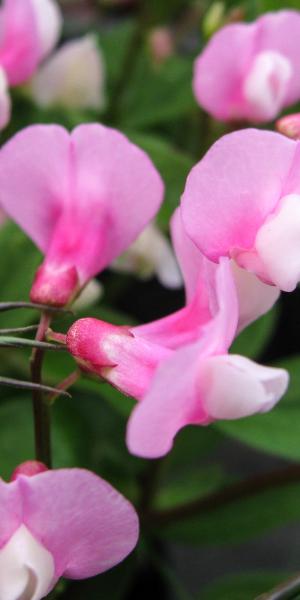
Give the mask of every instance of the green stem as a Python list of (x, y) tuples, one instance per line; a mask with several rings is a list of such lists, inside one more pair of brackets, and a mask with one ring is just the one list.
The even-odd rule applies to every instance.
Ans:
[[(37, 460), (44, 463), (50, 469), (52, 465), (51, 454), (51, 437), (50, 430), (51, 426), (50, 419), (50, 406), (44, 397), (40, 389), (32, 390), (34, 424), (35, 440), (35, 451)], [(42, 380), (42, 367), (44, 355), (44, 350), (41, 348), (34, 348), (32, 354), (30, 363), (32, 383), (41, 384)], [(49, 313), (43, 312), (41, 316), (39, 327), (36, 336), (36, 341), (43, 341), (47, 330), (51, 321), (51, 317)]]
[(78, 379), (80, 378), (81, 374), (79, 370), (75, 370), (56, 386), (55, 390), (48, 396), (48, 402), (49, 404), (53, 404), (59, 395), (60, 396), (61, 394), (65, 394), (68, 389), (77, 382)]
[(300, 465), (292, 465), (292, 466), (269, 473), (250, 478), (244, 481), (240, 481), (231, 485), (225, 487), (216, 492), (184, 504), (165, 510), (148, 512), (146, 515), (142, 515), (147, 523), (151, 526), (153, 525), (163, 527), (175, 522), (211, 512), (221, 507), (232, 504), (237, 501), (254, 496), (267, 490), (287, 485), (291, 483), (300, 481)]
[(300, 591), (300, 574), (286, 581), (275, 588), (269, 592), (258, 597), (256, 600), (291, 600), (297, 597)]

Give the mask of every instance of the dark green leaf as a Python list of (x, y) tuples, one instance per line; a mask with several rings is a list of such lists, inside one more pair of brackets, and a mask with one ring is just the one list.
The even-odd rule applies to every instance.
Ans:
[(196, 544), (227, 544), (238, 543), (244, 540), (253, 538), (267, 531), (283, 525), (296, 523), (300, 517), (300, 505), (299, 501), (300, 483), (294, 483), (285, 486), (272, 489), (229, 503), (215, 510), (199, 512), (199, 516), (188, 517), (178, 522), (159, 527), (160, 535), (173, 540)]
[(199, 596), (199, 600), (253, 600), (259, 595), (271, 589), (281, 581), (289, 576), (288, 574), (275, 572), (255, 573), (244, 574), (225, 578), (223, 580), (213, 584), (204, 589)]

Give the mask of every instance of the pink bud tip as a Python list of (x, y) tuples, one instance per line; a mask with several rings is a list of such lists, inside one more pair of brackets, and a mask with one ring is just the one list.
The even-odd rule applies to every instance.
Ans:
[(99, 368), (116, 366), (115, 361), (111, 359), (109, 355), (110, 339), (112, 336), (133, 337), (128, 328), (123, 326), (116, 326), (106, 322), (93, 318), (83, 318), (75, 322), (69, 330), (67, 334), (67, 346), (71, 354), (82, 364), (90, 368), (97, 367)]
[(31, 477), (43, 472), (47, 471), (48, 469), (44, 464), (38, 461), (32, 460), (31, 462), (30, 460), (21, 464), (16, 468), (12, 474), (11, 479), (11, 481), (15, 481), (20, 475), (25, 475), (23, 476)]
[(70, 303), (76, 295), (79, 289), (79, 281), (76, 268), (72, 266), (62, 269), (57, 269), (48, 265), (42, 264), (37, 271), (33, 283), (30, 294), (30, 298), (32, 302), (56, 306), (64, 306)]
[(300, 113), (294, 113), (296, 114), (291, 114), (283, 117), (276, 121), (276, 127), (277, 131), (290, 138), (296, 140), (300, 140)]

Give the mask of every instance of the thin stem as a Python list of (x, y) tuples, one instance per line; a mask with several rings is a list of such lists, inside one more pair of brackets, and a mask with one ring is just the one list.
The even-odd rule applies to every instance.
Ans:
[(47, 342), (39, 341), (36, 339), (31, 339), (21, 338), (9, 336), (0, 335), (0, 347), (6, 347), (21, 348), (28, 347), (37, 349), (59, 351), (65, 351), (66, 347), (60, 344), (55, 344)]
[(146, 514), (146, 521), (153, 525), (166, 526), (174, 522), (210, 512), (239, 500), (250, 497), (267, 490), (286, 485), (291, 483), (300, 481), (300, 465), (292, 465), (292, 466), (245, 480), (223, 488), (216, 492), (192, 501), (167, 510), (159, 511), (153, 511)]
[[(42, 462), (51, 469), (51, 447), (50, 424), (50, 406), (44, 398), (40, 389), (37, 389), (32, 392), (35, 438), (35, 445), (36, 459)], [(30, 364), (32, 383), (41, 384), (43, 357), (44, 359), (44, 350), (41, 348), (33, 348)], [(50, 313), (44, 312), (41, 316), (39, 327), (36, 336), (36, 341), (41, 342), (44, 338), (51, 321)]]
[(79, 370), (76, 370), (59, 383), (53, 391), (48, 397), (48, 400), (47, 398), (49, 404), (53, 404), (57, 398), (59, 396), (63, 393), (67, 393), (64, 391), (70, 388), (70, 387), (76, 383), (79, 378), (80, 378), (81, 374)]
[(299, 595), (300, 589), (300, 576), (299, 574), (294, 577), (282, 583), (278, 586), (269, 592), (258, 597), (256, 600), (291, 600)]
[(71, 398), (70, 394), (62, 389), (44, 385), (42, 384), (34, 383), (27, 381), (4, 377), (0, 376), (0, 386), (2, 385), (8, 387), (12, 387), (21, 389), (34, 390), (39, 390), (42, 392), (51, 393), (57, 395), (63, 395)]
[(39, 310), (43, 312), (46, 311), (51, 313), (55, 313), (74, 314), (71, 310), (63, 308), (41, 304), (28, 302), (18, 301), (12, 302), (0, 302), (0, 312), (17, 309), (25, 308), (30, 309), (34, 309)]
[(37, 331), (38, 327), (38, 323), (37, 325), (32, 325), (23, 327), (11, 328), (4, 329), (0, 329), (0, 335), (20, 334)]

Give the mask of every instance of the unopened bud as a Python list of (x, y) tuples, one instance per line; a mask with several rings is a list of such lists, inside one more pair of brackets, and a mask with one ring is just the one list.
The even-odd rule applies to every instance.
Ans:
[(15, 480), (21, 475), (29, 477), (31, 477), (43, 472), (47, 471), (48, 469), (44, 464), (38, 461), (32, 460), (28, 460), (17, 467), (12, 474), (11, 478), (11, 482)]
[(79, 282), (76, 268), (71, 266), (69, 267), (57, 269), (47, 264), (42, 264), (37, 271), (33, 283), (30, 294), (30, 298), (32, 302), (60, 307), (69, 305), (79, 290)]
[(294, 113), (296, 114), (291, 114), (283, 117), (276, 121), (276, 128), (278, 132), (292, 139), (296, 140), (300, 140), (300, 113)]

